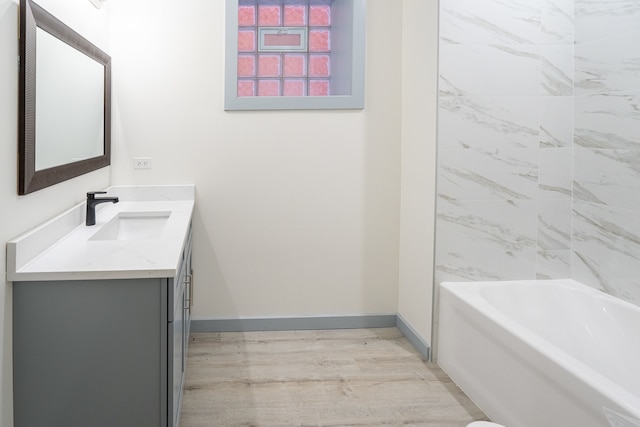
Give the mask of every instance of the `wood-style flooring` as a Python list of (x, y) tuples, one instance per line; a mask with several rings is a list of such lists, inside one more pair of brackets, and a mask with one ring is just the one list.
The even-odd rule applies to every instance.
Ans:
[(180, 427), (270, 426), (403, 426), (462, 427), (475, 420), (488, 420), (483, 414), (435, 364), (425, 363), (397, 328), (378, 328), (373, 329), (192, 334), (187, 361), (187, 369)]

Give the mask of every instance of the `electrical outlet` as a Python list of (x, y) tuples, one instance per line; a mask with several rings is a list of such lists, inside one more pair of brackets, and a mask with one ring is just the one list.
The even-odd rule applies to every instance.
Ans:
[(134, 157), (133, 160), (133, 165), (134, 169), (151, 169), (152, 167), (152, 159), (149, 157)]

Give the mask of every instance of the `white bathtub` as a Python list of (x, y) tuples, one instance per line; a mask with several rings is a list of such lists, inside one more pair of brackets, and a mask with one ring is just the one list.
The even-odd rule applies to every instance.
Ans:
[(438, 364), (492, 420), (508, 427), (640, 427), (640, 308), (572, 280), (550, 280), (546, 281), (526, 281), (443, 283), (440, 290), (438, 354)]

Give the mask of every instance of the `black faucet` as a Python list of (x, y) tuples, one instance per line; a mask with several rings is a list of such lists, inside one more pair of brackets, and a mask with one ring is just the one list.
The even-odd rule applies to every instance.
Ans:
[(95, 214), (95, 208), (98, 204), (107, 202), (116, 203), (119, 201), (118, 197), (112, 197), (96, 198), (95, 195), (98, 194), (106, 194), (106, 191), (96, 191), (87, 193), (86, 208), (86, 226), (90, 226), (95, 225), (96, 221)]

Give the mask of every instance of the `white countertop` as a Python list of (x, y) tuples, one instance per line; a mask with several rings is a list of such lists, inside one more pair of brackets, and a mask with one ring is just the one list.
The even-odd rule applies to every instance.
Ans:
[[(189, 232), (194, 205), (195, 190), (193, 185), (176, 186), (120, 186), (107, 189), (108, 193), (96, 197), (119, 196), (119, 203), (101, 203), (96, 210), (96, 226), (85, 226), (85, 206), (84, 202), (7, 243), (7, 281), (37, 281), (153, 278), (174, 277), (181, 261), (182, 250)], [(124, 212), (171, 212), (160, 235), (152, 240), (90, 240), (90, 238), (115, 217)]]

